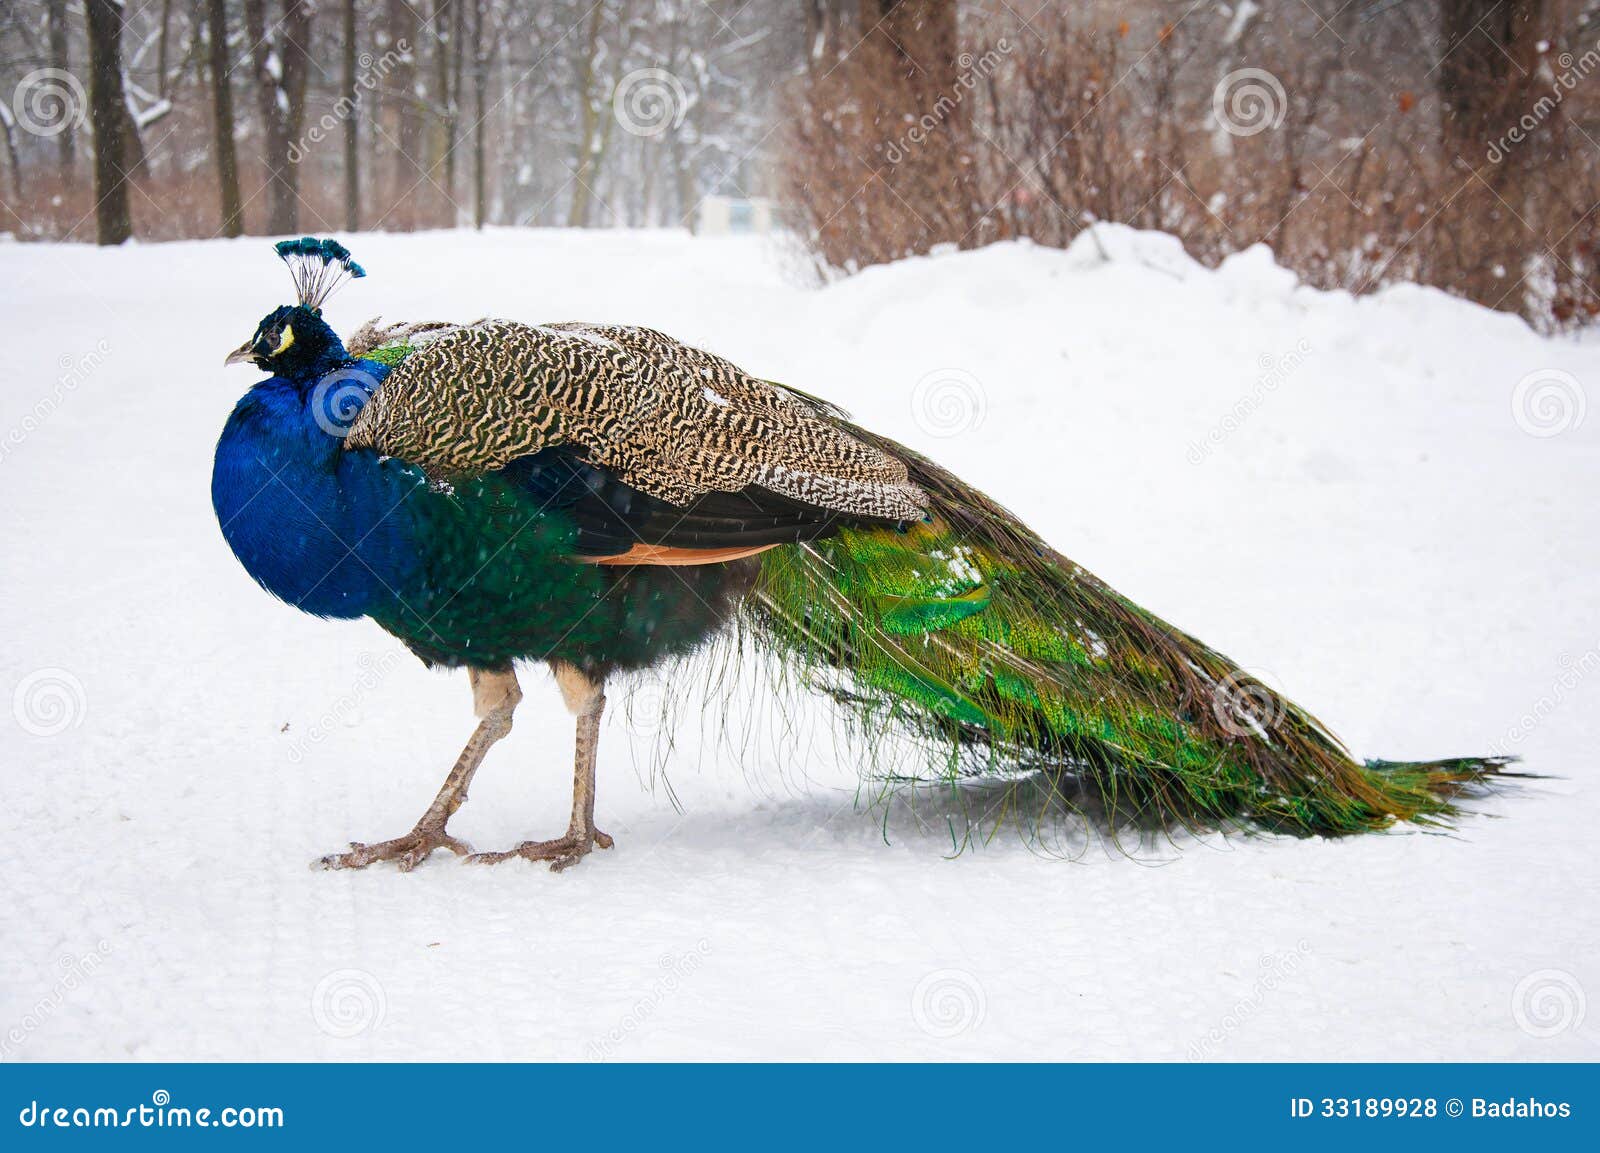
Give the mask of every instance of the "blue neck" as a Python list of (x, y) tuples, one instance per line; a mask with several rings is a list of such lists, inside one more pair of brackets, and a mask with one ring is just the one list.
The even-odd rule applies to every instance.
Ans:
[[(350, 361), (341, 355), (336, 359), (318, 358), (322, 370), (308, 369), (268, 379), (252, 388), (239, 402), (227, 422), (217, 446), (212, 485), (213, 504), (225, 538), (247, 571), (269, 592), (313, 615), (346, 618), (363, 616), (383, 607), (414, 568), (416, 551), (409, 537), (410, 517), (392, 514), (421, 481), (417, 471), (395, 461), (382, 461), (370, 450), (344, 452), (342, 433), (389, 369), (371, 361)], [(349, 369), (330, 379), (328, 389), (317, 389), (330, 370)]]

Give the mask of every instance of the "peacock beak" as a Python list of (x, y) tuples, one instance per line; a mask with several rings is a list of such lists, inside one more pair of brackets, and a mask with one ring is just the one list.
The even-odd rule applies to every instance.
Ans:
[(252, 362), (254, 355), (253, 338), (228, 354), (224, 362), (225, 366)]

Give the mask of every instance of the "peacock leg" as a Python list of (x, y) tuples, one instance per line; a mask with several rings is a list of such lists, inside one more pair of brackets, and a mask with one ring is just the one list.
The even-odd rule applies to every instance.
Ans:
[(507, 851), (474, 854), (467, 859), (474, 863), (495, 863), (515, 858), (549, 862), (553, 871), (561, 871), (576, 864), (596, 846), (606, 850), (613, 846), (613, 838), (595, 827), (594, 819), (596, 762), (601, 719), (605, 703), (602, 680), (589, 677), (575, 666), (562, 662), (552, 662), (552, 667), (567, 707), (576, 717), (573, 808), (568, 830), (563, 837), (547, 841), (527, 841)]
[(523, 697), (513, 670), (508, 667), (502, 670), (468, 669), (474, 700), (474, 712), (480, 721), (431, 805), (409, 833), (395, 839), (371, 844), (352, 842), (350, 852), (327, 855), (314, 862), (312, 867), (326, 869), (363, 868), (378, 861), (397, 860), (400, 870), (409, 872), (436, 849), (446, 848), (458, 855), (470, 855), (471, 847), (446, 832), (448, 819), (466, 802), (469, 784), (491, 746), (511, 731), (514, 710)]

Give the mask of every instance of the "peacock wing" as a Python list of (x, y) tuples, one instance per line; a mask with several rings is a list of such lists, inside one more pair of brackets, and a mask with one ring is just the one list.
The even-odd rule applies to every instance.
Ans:
[[(449, 328), (431, 328), (398, 359), (351, 429), (346, 448), (371, 448), (418, 465), (432, 477), (449, 479), (494, 471), (557, 447), (647, 499), (706, 518), (727, 510), (782, 519), (812, 509), (812, 521), (845, 518), (887, 522), (921, 521), (928, 501), (900, 458), (855, 436), (836, 410), (790, 389), (750, 376), (728, 361), (649, 329), (569, 323), (535, 326), (502, 319)], [(730, 506), (718, 496), (742, 498)]]

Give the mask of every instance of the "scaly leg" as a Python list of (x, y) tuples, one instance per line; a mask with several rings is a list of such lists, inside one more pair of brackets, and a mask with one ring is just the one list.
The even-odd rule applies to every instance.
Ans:
[(508, 851), (475, 854), (467, 858), (471, 863), (495, 863), (514, 858), (549, 862), (553, 871), (561, 871), (576, 864), (596, 846), (606, 850), (613, 846), (613, 838), (594, 827), (596, 761), (601, 719), (605, 703), (603, 681), (591, 678), (572, 665), (562, 662), (552, 662), (552, 667), (567, 707), (576, 717), (573, 808), (568, 830), (563, 837), (548, 841), (527, 841)]
[(470, 854), (471, 847), (445, 832), (448, 819), (466, 802), (468, 786), (490, 747), (511, 731), (513, 713), (522, 696), (514, 671), (508, 667), (503, 670), (468, 669), (473, 694), (475, 715), (481, 719), (432, 804), (409, 833), (398, 838), (373, 844), (351, 842), (351, 852), (327, 855), (312, 863), (313, 868), (331, 869), (362, 868), (381, 860), (397, 860), (400, 870), (408, 872), (438, 848), (446, 848), (460, 856)]

